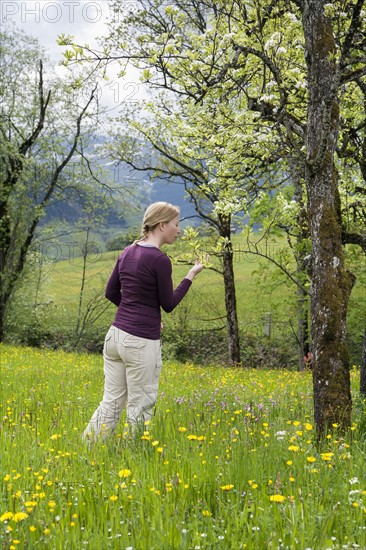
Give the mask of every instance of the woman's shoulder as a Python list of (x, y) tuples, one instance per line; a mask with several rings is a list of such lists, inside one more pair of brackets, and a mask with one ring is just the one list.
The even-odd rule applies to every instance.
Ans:
[(170, 259), (168, 255), (160, 250), (159, 249), (160, 254), (156, 255), (154, 259), (154, 267), (158, 269), (161, 269), (172, 268), (172, 264)]
[(126, 256), (132, 256), (136, 255), (138, 257), (144, 256), (146, 259), (151, 258), (152, 262), (160, 258), (168, 258), (168, 256), (157, 247), (153, 246), (147, 246), (141, 245), (137, 242), (134, 242), (126, 247), (120, 254), (119, 258), (122, 258)]

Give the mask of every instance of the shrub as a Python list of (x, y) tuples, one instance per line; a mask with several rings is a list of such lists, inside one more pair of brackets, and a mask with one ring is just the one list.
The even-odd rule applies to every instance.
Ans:
[(140, 232), (139, 228), (131, 227), (127, 231), (107, 240), (106, 245), (106, 251), (119, 251), (131, 244), (140, 237)]

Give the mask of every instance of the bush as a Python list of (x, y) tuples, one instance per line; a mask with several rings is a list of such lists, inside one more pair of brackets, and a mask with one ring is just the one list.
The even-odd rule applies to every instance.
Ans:
[[(228, 364), (228, 342), (226, 332), (222, 330), (210, 330), (180, 331), (172, 329), (168, 329), (163, 331), (163, 358), (206, 365), (211, 364), (223, 365)], [(298, 360), (296, 345), (290, 341), (275, 341), (271, 342), (263, 338), (241, 334), (240, 341), (242, 364), (244, 368), (285, 368), (296, 369)]]
[(126, 232), (122, 233), (115, 237), (108, 239), (105, 246), (107, 251), (119, 251), (123, 249), (127, 246), (131, 244), (140, 237), (140, 230), (135, 227), (130, 227)]
[(164, 358), (186, 362), (191, 362), (205, 365), (214, 363), (217, 364), (226, 364), (228, 359), (227, 346), (227, 339), (224, 331), (212, 330), (191, 330), (181, 331), (172, 329), (164, 330), (162, 337)]

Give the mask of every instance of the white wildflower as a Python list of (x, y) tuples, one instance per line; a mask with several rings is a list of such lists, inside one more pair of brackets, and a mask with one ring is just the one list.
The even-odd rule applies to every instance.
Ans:
[(356, 477), (354, 477), (350, 479), (349, 482), (352, 485), (359, 483), (359, 479)]

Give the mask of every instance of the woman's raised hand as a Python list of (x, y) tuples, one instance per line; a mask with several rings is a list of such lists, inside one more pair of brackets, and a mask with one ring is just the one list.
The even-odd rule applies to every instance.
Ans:
[(205, 266), (204, 265), (199, 259), (198, 259), (195, 260), (195, 265), (190, 269), (186, 277), (187, 278), (192, 281), (195, 276), (203, 270)]

